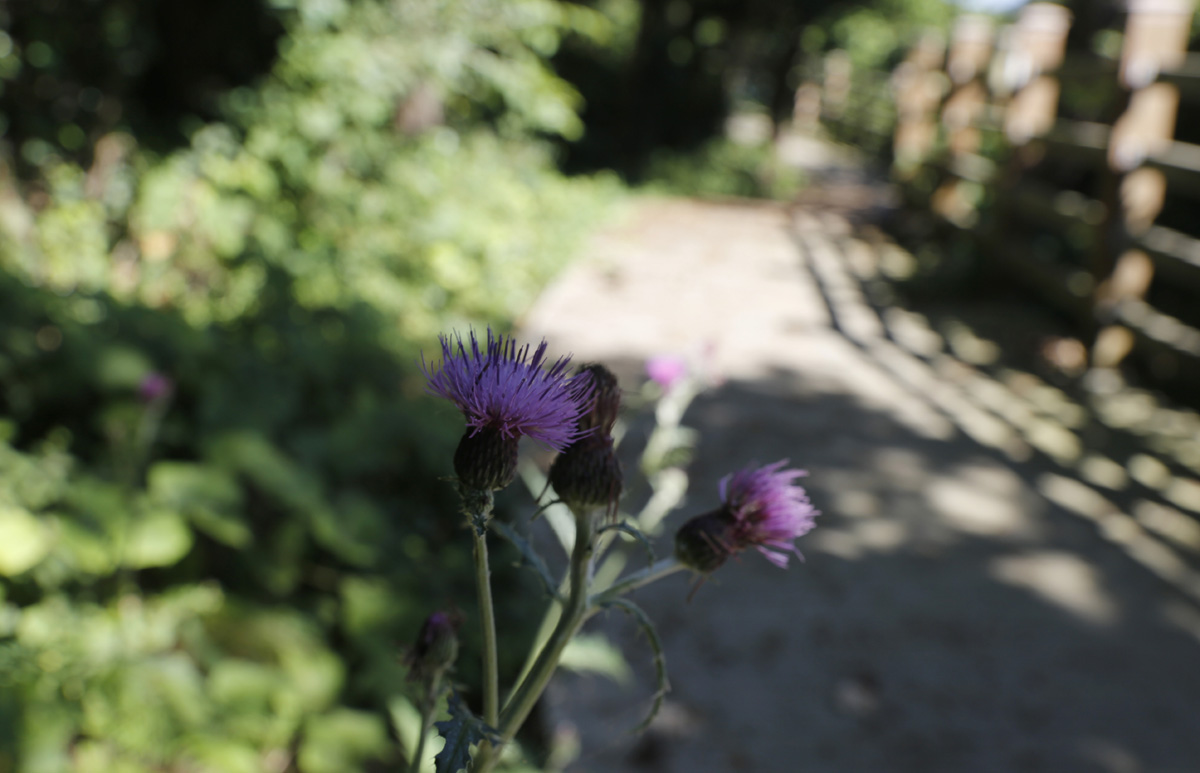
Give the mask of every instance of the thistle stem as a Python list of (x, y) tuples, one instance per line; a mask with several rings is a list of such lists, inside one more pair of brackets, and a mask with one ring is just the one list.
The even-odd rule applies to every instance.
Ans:
[(442, 680), (442, 670), (438, 669), (431, 677), (427, 692), (421, 708), (421, 727), (416, 748), (410, 763), (410, 773), (420, 773), (422, 760), (427, 737), (432, 724)]
[[(516, 688), (501, 713), (498, 727), (501, 739), (496, 747), (502, 747), (514, 737), (543, 693), (560, 660), (564, 650), (586, 618), (588, 598), (588, 586), (591, 572), (594, 546), (592, 533), (585, 516), (576, 518), (578, 528), (569, 566), (569, 595), (557, 624), (526, 677)], [(488, 753), (475, 768), (477, 773), (488, 773), (496, 755)]]
[(499, 713), (499, 688), (497, 642), (494, 606), (490, 584), (490, 571), (486, 539), (488, 522), (491, 517), (493, 502), (493, 492), (464, 488), (460, 491), (473, 540), (473, 554), (483, 642), (483, 660), (484, 721), (495, 727)]
[(494, 727), (498, 717), (499, 692), (497, 641), (494, 608), (490, 585), (490, 573), (486, 540), (486, 531), (483, 535), (473, 531), (474, 539), (474, 555), (478, 598), (479, 602), (483, 638), (484, 720)]
[(661, 560), (648, 567), (631, 574), (589, 599), (586, 616), (589, 617), (606, 604), (634, 590), (656, 581), (686, 568), (673, 556)]

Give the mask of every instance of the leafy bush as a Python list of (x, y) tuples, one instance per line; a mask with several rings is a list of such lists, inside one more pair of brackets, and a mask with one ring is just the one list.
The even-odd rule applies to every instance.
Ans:
[[(574, 92), (544, 65), (564, 30), (591, 17), (551, 0), (383, 2), (277, 1), (285, 34), (275, 68), (261, 84), (225, 95), (227, 120), (197, 128), (188, 147), (160, 156), (142, 138), (114, 132), (97, 141), (86, 169), (46, 142), (34, 147), (38, 175), (19, 182), (6, 175), (0, 196), (0, 729), (0, 771), (260, 770), (347, 771), (375, 761), (398, 765), (406, 683), (398, 653), (431, 608), (468, 596), (472, 585), (447, 472), (459, 420), (422, 398), (417, 353), (442, 328), (490, 322), (503, 326), (524, 308), (619, 189), (608, 179), (565, 179), (556, 173), (539, 137), (579, 131)], [(417, 92), (433, 95), (443, 117), (415, 126), (400, 119)]]
[(803, 188), (804, 178), (800, 170), (780, 164), (772, 144), (739, 144), (724, 137), (710, 141), (694, 152), (659, 151), (648, 165), (646, 185), (650, 190), (689, 196), (730, 196), (790, 200)]

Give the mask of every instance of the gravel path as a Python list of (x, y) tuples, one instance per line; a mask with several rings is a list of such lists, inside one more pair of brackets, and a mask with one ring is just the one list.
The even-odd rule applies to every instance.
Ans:
[[(684, 422), (700, 431), (688, 502), (670, 524), (716, 506), (716, 480), (748, 462), (788, 458), (811, 472), (806, 485), (823, 517), (800, 545), (808, 560), (781, 571), (754, 554), (728, 565), (687, 604), (687, 580), (679, 575), (637, 593), (663, 637), (672, 685), (663, 713), (645, 735), (628, 734), (648, 706), (646, 685), (621, 687), (597, 677), (560, 674), (550, 690), (546, 723), (559, 738), (579, 734), (583, 750), (569, 771), (957, 772), (1011, 771), (1200, 772), (1200, 422), (1192, 412), (1167, 410), (1133, 390), (1101, 403), (1080, 402), (1031, 373), (994, 359), (996, 348), (964, 322), (878, 303), (888, 268), (909, 258), (861, 223), (887, 197), (844, 161), (836, 161), (832, 181), (813, 189), (799, 206), (661, 200), (644, 202), (627, 222), (597, 237), (591, 254), (548, 290), (524, 323), (526, 334), (547, 336), (555, 349), (611, 363), (633, 390), (647, 356), (709, 348), (724, 382), (694, 403)], [(648, 648), (623, 621), (601, 621), (644, 675)], [(989, 318), (1000, 334), (1023, 325), (1002, 309)], [(820, 147), (804, 146), (804, 164), (820, 156)]]

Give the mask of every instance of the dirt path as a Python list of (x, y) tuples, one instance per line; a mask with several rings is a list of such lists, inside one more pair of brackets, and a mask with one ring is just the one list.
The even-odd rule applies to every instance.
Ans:
[[(571, 771), (846, 771), (1031, 771), (1120, 773), (1200, 770), (1200, 482), (1200, 421), (1190, 412), (1164, 412), (1138, 392), (1101, 405), (1085, 404), (1005, 362), (968, 327), (879, 303), (880, 272), (905, 257), (853, 224), (879, 193), (841, 161), (836, 184), (812, 192), (801, 207), (679, 201), (646, 202), (627, 223), (597, 238), (592, 252), (543, 295), (524, 328), (580, 358), (611, 361), (632, 389), (647, 356), (711, 347), (725, 383), (695, 402), (685, 422), (701, 431), (688, 501), (671, 525), (717, 504), (716, 480), (746, 463), (788, 458), (811, 471), (807, 486), (822, 515), (818, 529), (800, 542), (808, 560), (783, 572), (751, 554), (725, 568), (687, 604), (687, 580), (677, 576), (637, 593), (663, 637), (673, 687), (660, 719), (640, 738), (627, 733), (646, 709), (648, 689), (619, 687), (598, 678), (560, 674), (550, 692), (550, 732), (580, 734), (583, 751)], [(604, 623), (639, 667), (649, 658), (644, 643), (618, 619)], [(1156, 429), (1143, 431), (1123, 404), (1139, 405)]]

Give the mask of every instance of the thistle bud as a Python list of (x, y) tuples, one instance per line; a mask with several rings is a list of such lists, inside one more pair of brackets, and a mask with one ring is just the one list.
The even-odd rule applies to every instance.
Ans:
[(461, 615), (439, 611), (431, 614), (423, 624), (410, 657), (413, 674), (419, 678), (425, 678), (451, 667), (457, 658), (458, 648), (457, 631), (461, 623)]
[(573, 381), (578, 380), (582, 388), (590, 389), (589, 396), (577, 423), (579, 437), (557, 457), (551, 467), (549, 479), (560, 499), (578, 514), (604, 506), (610, 518), (615, 515), (623, 483), (621, 466), (616, 456), (611, 432), (620, 410), (620, 390), (615, 375), (600, 363), (583, 366)]
[(493, 491), (503, 489), (511, 483), (516, 474), (518, 455), (518, 439), (495, 429), (486, 428), (473, 432), (467, 431), (463, 436), (455, 452), (454, 459), (455, 472), (464, 487), (481, 491)]
[(556, 458), (550, 470), (550, 482), (560, 499), (574, 511), (581, 512), (604, 506), (610, 517), (614, 515), (622, 489), (623, 477), (621, 467), (614, 450), (612, 438), (608, 436), (591, 436), (579, 440)]
[(575, 377), (582, 385), (591, 384), (591, 392), (577, 425), (581, 434), (589, 432), (595, 434), (610, 435), (619, 413), (621, 393), (616, 376), (602, 364), (592, 363), (581, 367)]
[(678, 531), (675, 538), (674, 556), (685, 566), (703, 574), (710, 574), (724, 564), (727, 559), (737, 551), (734, 542), (737, 523), (727, 508), (723, 507), (708, 513), (695, 517), (685, 523)]

